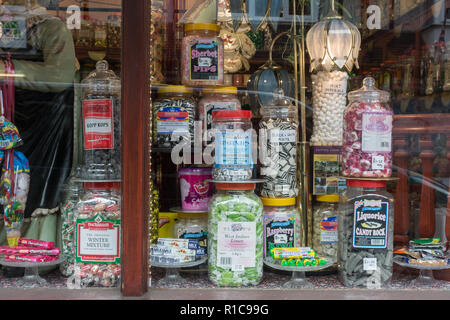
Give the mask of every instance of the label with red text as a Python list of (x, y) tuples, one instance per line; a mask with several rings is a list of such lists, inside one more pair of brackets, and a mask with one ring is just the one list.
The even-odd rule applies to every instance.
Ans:
[(84, 130), (84, 150), (99, 149), (113, 149), (114, 145), (114, 137), (113, 104), (112, 99), (94, 99), (90, 100), (84, 100), (82, 113)]

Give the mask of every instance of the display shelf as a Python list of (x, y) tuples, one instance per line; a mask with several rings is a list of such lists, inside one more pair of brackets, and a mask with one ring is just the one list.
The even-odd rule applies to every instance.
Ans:
[(105, 52), (106, 54), (105, 59), (109, 61), (118, 62), (122, 61), (121, 60), (121, 49), (119, 48), (105, 48), (105, 49), (90, 47), (86, 47), (76, 46), (75, 49), (76, 56), (78, 60), (90, 59), (89, 55), (89, 51), (96, 52)]

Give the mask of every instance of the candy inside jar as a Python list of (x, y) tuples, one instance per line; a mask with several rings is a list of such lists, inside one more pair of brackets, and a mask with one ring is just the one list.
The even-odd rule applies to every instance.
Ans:
[(389, 103), (390, 96), (389, 92), (380, 90), (375, 87), (375, 79), (368, 77), (363, 80), (363, 85), (361, 89), (348, 93), (349, 103), (344, 113), (344, 125), (342, 159), (342, 175), (349, 177), (384, 178), (392, 176), (392, 131), (393, 113)]

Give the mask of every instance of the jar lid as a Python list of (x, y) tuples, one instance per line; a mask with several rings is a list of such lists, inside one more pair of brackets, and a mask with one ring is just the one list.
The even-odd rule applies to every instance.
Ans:
[(348, 179), (346, 180), (346, 184), (347, 186), (356, 187), (385, 187), (386, 185), (386, 180), (362, 180), (352, 179)]
[(219, 86), (216, 86), (212, 87), (206, 87), (202, 89), (203, 93), (207, 94), (218, 93), (222, 93), (237, 94), (238, 89), (236, 88), (238, 87), (230, 86), (221, 87)]
[(190, 87), (185, 86), (181, 85), (166, 85), (158, 88), (158, 93), (192, 93), (193, 91), (194, 90)]
[(316, 196), (316, 200), (320, 202), (339, 202), (339, 195), (335, 194), (332, 194), (328, 195), (320, 195)]
[(263, 205), (268, 206), (291, 206), (296, 204), (296, 199), (295, 197), (287, 198), (267, 198), (261, 197), (261, 202), (262, 200)]
[(198, 213), (194, 212), (192, 213), (182, 212), (178, 212), (178, 218), (183, 218), (187, 219), (192, 218), (190, 219), (200, 218), (204, 218), (208, 216), (208, 214), (207, 212), (203, 213)]
[(233, 118), (246, 118), (250, 119), (252, 116), (252, 112), (249, 110), (215, 110), (217, 111), (213, 111), (212, 115), (213, 119)]
[(212, 168), (206, 167), (202, 168), (182, 168), (178, 169), (178, 173), (181, 174), (200, 175), (208, 174), (212, 174)]
[(206, 23), (188, 23), (190, 24), (186, 24), (184, 28), (185, 32), (196, 30), (205, 30), (214, 31), (218, 33), (220, 32), (220, 26), (216, 24)]
[(92, 190), (93, 189), (119, 189), (120, 187), (120, 182), (102, 182), (98, 181), (100, 182), (83, 182), (83, 188)]
[(388, 102), (390, 99), (390, 93), (387, 91), (380, 90), (375, 87), (375, 79), (372, 77), (367, 77), (363, 79), (363, 84), (361, 88), (357, 90), (348, 93), (348, 99), (352, 101), (356, 100), (357, 101), (364, 101), (373, 102), (371, 101)]
[(254, 190), (256, 186), (256, 184), (254, 183), (230, 183), (222, 182), (220, 183), (216, 183), (216, 189), (221, 190)]

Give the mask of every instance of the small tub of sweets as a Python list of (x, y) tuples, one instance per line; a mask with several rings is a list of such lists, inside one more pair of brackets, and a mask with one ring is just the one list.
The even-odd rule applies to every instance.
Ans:
[(224, 45), (223, 41), (219, 36), (220, 28), (218, 24), (204, 23), (190, 23), (185, 25), (184, 31), (185, 33), (182, 43), (182, 84), (192, 86), (202, 86), (223, 85), (224, 81)]
[(347, 177), (386, 178), (392, 176), (392, 133), (393, 113), (389, 104), (390, 96), (389, 92), (377, 89), (375, 86), (375, 79), (371, 77), (366, 77), (363, 81), (363, 86), (358, 90), (353, 91), (348, 94), (349, 104), (344, 113), (343, 149), (342, 150), (342, 174)]
[(212, 168), (208, 168), (182, 168), (178, 170), (178, 174), (180, 181), (181, 203), (183, 210), (194, 211), (207, 211), (208, 209), (209, 202), (213, 194), (213, 184), (207, 180), (212, 179)]

